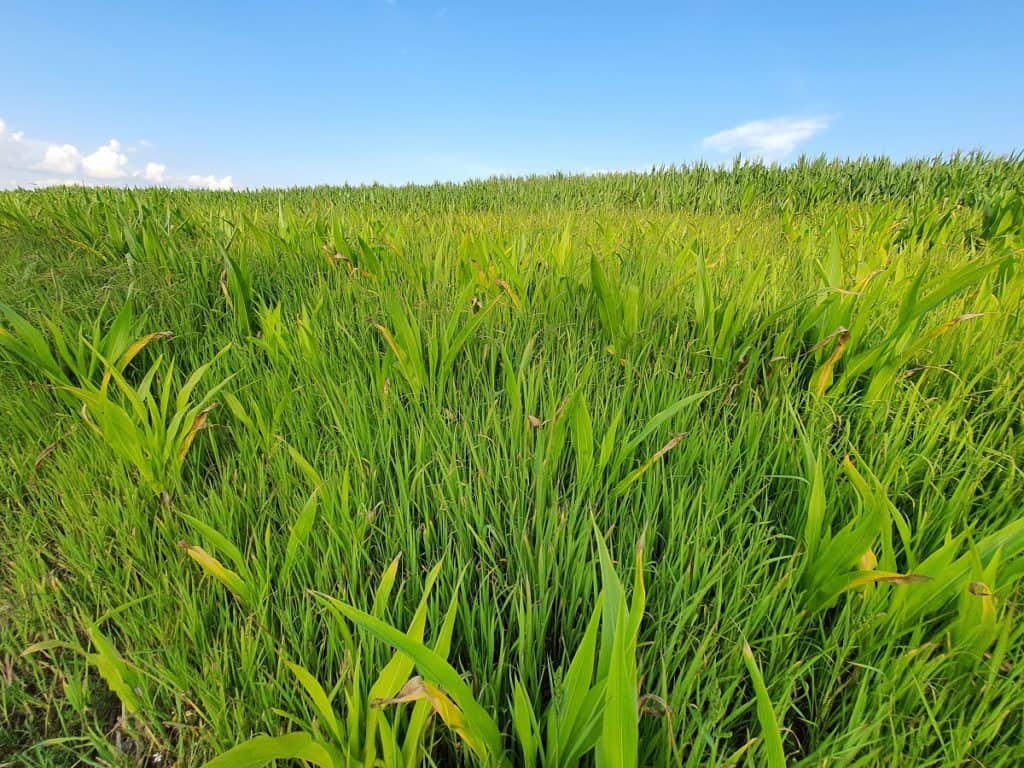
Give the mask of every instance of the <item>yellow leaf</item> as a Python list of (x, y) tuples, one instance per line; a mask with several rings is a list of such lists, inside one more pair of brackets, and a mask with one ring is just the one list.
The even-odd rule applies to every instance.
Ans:
[(813, 390), (817, 396), (822, 396), (832, 383), (833, 379), (833, 369), (843, 354), (850, 337), (849, 332), (845, 329), (841, 329), (838, 338), (838, 342), (830, 357), (819, 369), (814, 378), (813, 385)]
[(391, 705), (412, 703), (426, 698), (427, 694), (421, 676), (414, 676), (407, 681), (394, 697), (381, 698), (373, 699), (370, 703), (370, 707), (382, 707)]
[(213, 403), (199, 413), (194, 421), (179, 450), (177, 458), (179, 464), (183, 462), (198, 432), (205, 426), (210, 412), (217, 407), (217, 403)]
[(495, 283), (502, 288), (509, 298), (516, 309), (521, 309), (521, 303), (518, 297), (512, 288), (505, 280), (498, 278)]
[(400, 360), (403, 358), (390, 331), (385, 326), (378, 324), (374, 324), (374, 327), (380, 332), (395, 355)]
[(902, 585), (931, 581), (930, 577), (918, 574), (902, 574), (894, 572), (885, 572), (869, 571), (859, 573), (848, 582), (847, 588), (852, 589), (876, 583), (884, 583)]
[(873, 571), (877, 566), (877, 558), (872, 550), (868, 549), (858, 560), (858, 569), (864, 571)]
[(252, 604), (252, 594), (249, 586), (238, 573), (226, 567), (216, 558), (198, 545), (190, 545), (183, 541), (178, 545), (183, 548), (191, 559), (198, 563), (205, 572), (219, 581), (226, 587), (244, 604)]
[(469, 748), (477, 754), (483, 754), (484, 745), (467, 729), (463, 712), (440, 688), (416, 675), (407, 681), (394, 697), (371, 700), (371, 707), (381, 707), (391, 705), (413, 703), (425, 699), (434, 711), (449, 728), (456, 732)]
[(139, 339), (130, 346), (121, 357), (117, 364), (118, 369), (123, 371), (126, 366), (150, 343), (156, 340), (173, 337), (173, 332), (169, 331), (162, 331), (149, 334)]

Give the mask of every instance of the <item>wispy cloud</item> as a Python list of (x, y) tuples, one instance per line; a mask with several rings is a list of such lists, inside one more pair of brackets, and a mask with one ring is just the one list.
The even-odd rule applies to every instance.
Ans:
[[(4, 120), (0, 118), (0, 169), (10, 172), (13, 178), (0, 182), (0, 187), (37, 187), (58, 184), (116, 185), (200, 187), (217, 190), (233, 189), (234, 184), (231, 176), (218, 177), (213, 175), (186, 174), (176, 175), (167, 173), (167, 165), (151, 159), (134, 157), (152, 146), (148, 141), (140, 141), (126, 148), (115, 138), (91, 152), (84, 152), (72, 143), (54, 143), (25, 136), (23, 131), (12, 131)], [(129, 157), (129, 153), (141, 164), (135, 167)]]
[(820, 116), (805, 118), (783, 117), (748, 122), (714, 134), (703, 139), (702, 144), (705, 148), (726, 154), (740, 153), (759, 157), (767, 161), (782, 160), (792, 153), (800, 144), (819, 134), (827, 128), (831, 121), (829, 117)]

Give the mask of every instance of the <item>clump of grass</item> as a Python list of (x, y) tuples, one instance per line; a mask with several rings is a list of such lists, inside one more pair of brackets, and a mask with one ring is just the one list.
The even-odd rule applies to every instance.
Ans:
[(143, 485), (157, 494), (165, 496), (178, 487), (183, 465), (197, 435), (206, 426), (209, 415), (216, 405), (214, 398), (231, 378), (224, 378), (196, 399), (193, 394), (213, 364), (228, 348), (224, 349), (212, 360), (199, 367), (182, 384), (176, 373), (173, 361), (164, 367), (162, 357), (158, 358), (137, 386), (130, 385), (117, 369), (111, 367), (99, 388), (70, 387), (66, 390), (83, 405), (82, 417), (110, 450), (136, 471)]
[(36, 379), (59, 388), (74, 387), (96, 389), (114, 373), (123, 374), (135, 358), (152, 342), (172, 336), (170, 331), (143, 333), (144, 320), (135, 317), (130, 300), (125, 302), (111, 322), (106, 322), (106, 304), (102, 307), (94, 321), (82, 324), (75, 332), (68, 332), (56, 321), (49, 319), (45, 321), (46, 332), (38, 328), (11, 307), (0, 304), (0, 348)]

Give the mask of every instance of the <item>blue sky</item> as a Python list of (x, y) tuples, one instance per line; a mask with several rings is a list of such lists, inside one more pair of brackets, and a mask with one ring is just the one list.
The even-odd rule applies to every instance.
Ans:
[(999, 154), (1024, 148), (1024, 44), (1024, 5), (972, 3), (757, 3), (587, 4), (425, 2), (373, 0), (336, 3), (175, 3), (42, 3), (7, 0), (0, 11), (0, 186), (71, 182), (251, 187), (325, 183), (405, 183), (511, 174), (621, 170), (696, 161), (726, 162), (738, 153), (786, 162), (801, 154), (923, 156), (978, 148)]

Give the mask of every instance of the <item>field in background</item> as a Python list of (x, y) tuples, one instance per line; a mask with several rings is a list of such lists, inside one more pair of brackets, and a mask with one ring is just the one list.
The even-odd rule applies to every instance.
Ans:
[(0, 765), (203, 765), (254, 765), (277, 754), (324, 765), (695, 765), (1017, 766), (1024, 762), (1024, 625), (1019, 614), (1024, 568), (1024, 160), (968, 156), (929, 162), (801, 162), (789, 168), (675, 169), (642, 174), (502, 180), (416, 188), (309, 189), (236, 193), (62, 189), (0, 193)]

